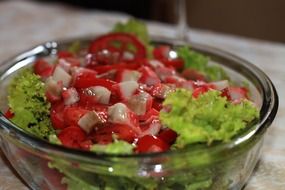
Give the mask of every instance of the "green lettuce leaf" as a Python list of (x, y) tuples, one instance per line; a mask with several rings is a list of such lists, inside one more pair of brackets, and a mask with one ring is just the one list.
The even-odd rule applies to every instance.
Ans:
[(115, 142), (105, 145), (96, 144), (92, 145), (91, 150), (91, 151), (96, 152), (106, 153), (117, 154), (131, 154), (133, 151), (134, 146), (128, 143), (128, 142), (117, 140), (113, 141)]
[(24, 130), (40, 138), (47, 139), (50, 134), (54, 134), (50, 119), (50, 105), (47, 101), (45, 95), (45, 90), (44, 83), (40, 79), (40, 77), (34, 74), (31, 69), (28, 69), (23, 71), (16, 77), (12, 80), (8, 89), (9, 96), (8, 97), (8, 102), (9, 106), (14, 114), (14, 116), (11, 120), (17, 125)]
[(176, 49), (178, 56), (184, 60), (184, 67), (194, 69), (200, 72), (204, 75), (205, 75), (208, 80), (211, 81), (216, 81), (226, 79), (228, 79), (227, 75), (221, 67), (214, 65), (210, 65), (208, 64), (209, 60), (209, 58), (197, 52), (192, 50), (187, 46), (183, 46)]
[(197, 98), (192, 98), (192, 92), (184, 89), (177, 89), (177, 91), (169, 94), (163, 104), (165, 106), (171, 106), (171, 112), (160, 112), (160, 118), (162, 123), (176, 131), (179, 135), (176, 141), (175, 147), (184, 147), (185, 145), (200, 142), (205, 142), (210, 144), (214, 141), (221, 141), (225, 142), (230, 140), (234, 136), (238, 134), (242, 129), (246, 128), (248, 123), (259, 117), (258, 109), (248, 100), (244, 100), (238, 104), (233, 104), (220, 95), (221, 92), (215, 90), (211, 90), (201, 95)]

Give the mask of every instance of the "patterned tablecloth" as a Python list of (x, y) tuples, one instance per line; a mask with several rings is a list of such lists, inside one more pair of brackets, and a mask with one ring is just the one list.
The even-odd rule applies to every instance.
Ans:
[[(65, 7), (58, 4), (44, 4), (20, 0), (16, 1), (0, 1), (0, 62), (5, 60), (16, 54), (44, 41), (89, 35), (100, 32), (107, 32), (113, 24), (118, 21), (126, 20), (128, 16), (115, 13), (110, 14), (98, 11), (90, 11), (69, 7)], [(232, 36), (197, 30), (190, 30), (190, 34), (193, 41), (224, 49), (250, 61), (259, 67), (271, 78), (277, 89), (280, 99), (280, 107), (276, 118), (269, 130), (265, 140), (263, 153), (259, 164), (249, 182), (245, 190), (285, 190), (285, 129), (283, 126), (285, 123), (285, 103), (284, 99), (285, 95), (285, 45)], [(0, 149), (0, 179), (0, 190), (23, 190), (28, 189), (19, 179), (9, 166)], [(158, 33), (170, 36), (174, 35), (173, 28), (157, 23), (149, 23), (149, 29), (152, 34)]]

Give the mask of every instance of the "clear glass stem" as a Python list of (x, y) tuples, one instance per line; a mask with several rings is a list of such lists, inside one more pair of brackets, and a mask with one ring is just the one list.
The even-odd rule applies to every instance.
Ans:
[(180, 41), (185, 41), (185, 42), (189, 40), (188, 33), (187, 15), (186, 9), (187, 10), (186, 4), (186, 0), (176, 0), (177, 2), (177, 23), (177, 39)]

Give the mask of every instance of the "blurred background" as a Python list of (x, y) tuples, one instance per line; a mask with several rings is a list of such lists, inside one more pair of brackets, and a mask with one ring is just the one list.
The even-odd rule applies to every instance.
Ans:
[[(196, 28), (210, 30), (220, 32), (265, 40), (285, 43), (285, 0), (279, 0), (213, 0), (186, 0), (188, 26)], [(38, 0), (41, 1), (60, 1), (64, 4), (68, 4), (74, 6), (79, 6), (85, 9), (98, 9), (125, 12), (139, 18), (150, 20), (155, 20), (172, 23), (176, 21), (175, 13), (171, 12), (176, 5), (174, 0), (105, 0), (101, 1), (91, 0)]]

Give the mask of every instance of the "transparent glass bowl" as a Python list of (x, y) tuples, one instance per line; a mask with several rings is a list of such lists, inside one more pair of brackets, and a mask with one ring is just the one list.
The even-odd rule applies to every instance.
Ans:
[[(89, 187), (96, 189), (121, 189), (136, 190), (147, 189), (151, 190), (166, 189), (188, 190), (213, 189), (219, 190), (228, 189), (237, 190), (243, 187), (251, 174), (259, 158), (264, 137), (266, 130), (270, 125), (276, 114), (278, 106), (278, 97), (274, 86), (265, 74), (258, 68), (244, 60), (220, 50), (197, 44), (191, 44), (192, 48), (210, 57), (212, 64), (217, 64), (223, 67), (233, 81), (240, 84), (246, 81), (249, 85), (252, 100), (257, 104), (260, 110), (260, 120), (254, 126), (250, 126), (248, 130), (226, 143), (217, 143), (210, 146), (199, 144), (190, 146), (181, 150), (172, 151), (161, 153), (126, 155), (116, 155), (100, 154), (70, 149), (60, 146), (54, 145), (27, 134), (4, 117), (3, 114), (7, 108), (7, 86), (10, 80), (22, 68), (31, 66), (36, 58), (56, 55), (57, 49), (63, 49), (69, 46), (73, 40), (62, 42), (48, 42), (38, 46), (4, 63), (5, 68), (0, 77), (0, 107), (1, 111), (0, 120), (0, 136), (1, 148), (10, 162), (27, 184), (33, 189), (66, 189), (68, 185), (62, 185), (61, 181), (67, 183), (75, 189), (81, 189)], [(156, 43), (165, 43), (175, 45), (172, 41), (157, 38)], [(91, 38), (77, 39), (86, 45)]]

